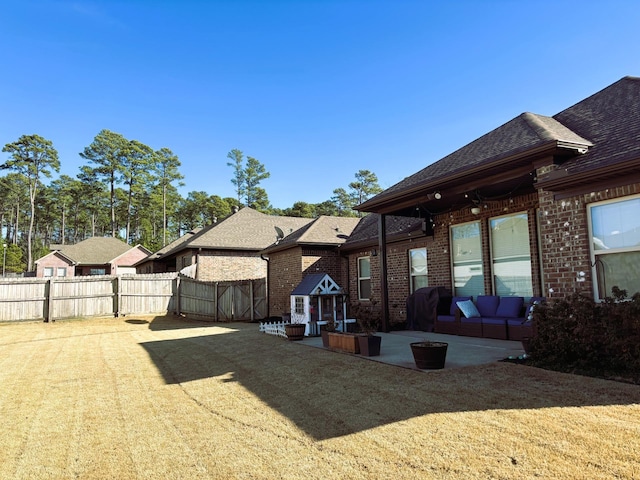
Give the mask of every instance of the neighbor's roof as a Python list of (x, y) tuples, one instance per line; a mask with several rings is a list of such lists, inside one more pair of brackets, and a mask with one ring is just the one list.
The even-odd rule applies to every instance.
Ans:
[(109, 263), (130, 250), (140, 246), (131, 246), (116, 238), (110, 237), (92, 237), (73, 245), (56, 245), (56, 250), (61, 252), (66, 257), (73, 260), (80, 265), (101, 265)]
[(168, 244), (161, 249), (151, 254), (145, 258), (139, 261), (136, 265), (138, 265), (151, 260), (155, 260), (163, 256), (167, 253), (173, 250), (177, 247), (193, 238), (193, 236), (203, 229), (199, 227), (191, 230), (187, 232), (178, 238)]
[(352, 217), (321, 216), (315, 219), (308, 219), (309, 223), (274, 243), (264, 250), (264, 253), (272, 253), (277, 251), (284, 250), (299, 245), (330, 246), (337, 246), (345, 243), (361, 219)]
[(228, 250), (251, 250), (260, 251), (274, 242), (277, 236), (275, 227), (281, 229), (285, 235), (297, 230), (312, 221), (313, 219), (293, 217), (266, 215), (246, 206), (220, 222), (204, 228), (187, 241), (166, 253), (174, 253), (186, 249), (198, 248)]

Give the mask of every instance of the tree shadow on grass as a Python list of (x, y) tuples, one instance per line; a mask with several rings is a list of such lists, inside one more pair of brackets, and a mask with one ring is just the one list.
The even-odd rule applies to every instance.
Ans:
[(196, 399), (198, 403), (216, 410), (215, 393), (226, 382), (238, 382), (270, 407), (288, 418), (309, 435), (318, 440), (343, 436), (388, 424), (430, 414), (478, 411), (497, 409), (539, 409), (553, 407), (569, 407), (634, 404), (640, 402), (640, 386), (621, 384), (603, 380), (556, 373), (515, 364), (501, 363), (432, 372), (421, 372), (365, 360), (358, 357), (305, 346), (279, 338), (259, 333), (255, 325), (235, 325), (216, 324), (216, 334), (141, 343), (168, 384), (185, 384), (192, 381), (208, 379), (212, 382), (210, 396)]

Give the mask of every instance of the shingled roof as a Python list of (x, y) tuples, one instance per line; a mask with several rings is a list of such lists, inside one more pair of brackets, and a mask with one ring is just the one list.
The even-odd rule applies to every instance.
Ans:
[(620, 184), (629, 183), (630, 175), (640, 175), (640, 77), (625, 77), (613, 84), (557, 114), (552, 117), (580, 135), (590, 139), (594, 145), (584, 156), (567, 160), (559, 170), (540, 180), (539, 185), (555, 191), (571, 188), (576, 185), (615, 180)]
[[(365, 246), (376, 245), (378, 242), (378, 225), (379, 215), (375, 214), (367, 214), (359, 223), (343, 246), (343, 250), (351, 250)], [(404, 238), (408, 238), (417, 232), (421, 231), (423, 219), (408, 217), (390, 215), (386, 217), (386, 231), (389, 240)]]
[(55, 250), (60, 252), (66, 257), (73, 260), (78, 265), (103, 265), (111, 262), (133, 248), (135, 248), (116, 238), (110, 237), (92, 237), (73, 245), (55, 245)]
[(426, 189), (430, 186), (437, 188), (447, 182), (477, 181), (479, 172), (485, 174), (492, 168), (510, 169), (523, 166), (533, 152), (546, 152), (566, 149), (583, 153), (592, 146), (592, 142), (571, 130), (554, 118), (526, 112), (412, 175), (365, 202), (356, 208), (363, 211), (377, 211), (369, 209), (400, 195), (407, 195), (414, 191)]
[(272, 253), (278, 251), (287, 249), (297, 245), (332, 246), (337, 246), (344, 243), (349, 237), (360, 221), (360, 218), (327, 216), (321, 216), (315, 219), (308, 219), (309, 223), (281, 239), (264, 250), (263, 253)]
[(312, 221), (313, 219), (292, 217), (267, 215), (250, 208), (245, 207), (216, 224), (204, 228), (187, 241), (182, 243), (166, 253), (165, 256), (186, 249), (201, 248), (223, 250), (247, 250), (258, 251), (262, 250), (274, 242), (277, 236), (275, 227), (281, 229), (286, 236)]

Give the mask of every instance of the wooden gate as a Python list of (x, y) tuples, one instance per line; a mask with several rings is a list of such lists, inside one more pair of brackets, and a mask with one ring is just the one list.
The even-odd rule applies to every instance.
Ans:
[(191, 315), (222, 322), (259, 320), (265, 318), (267, 313), (266, 290), (266, 279), (261, 279), (227, 282), (207, 282), (199, 281), (189, 278), (180, 278), (178, 291), (179, 299), (179, 314)]

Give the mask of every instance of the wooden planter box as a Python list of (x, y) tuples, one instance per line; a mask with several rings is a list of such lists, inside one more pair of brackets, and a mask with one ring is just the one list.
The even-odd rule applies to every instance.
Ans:
[(356, 354), (360, 352), (359, 345), (358, 336), (346, 333), (328, 332), (329, 342), (329, 348), (340, 351)]

